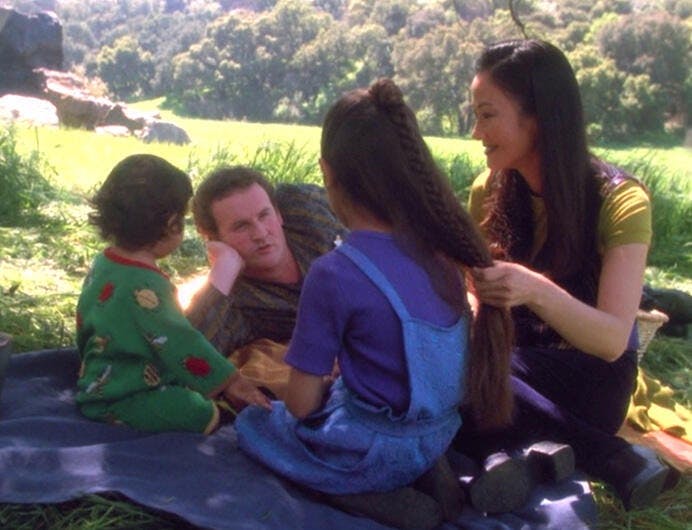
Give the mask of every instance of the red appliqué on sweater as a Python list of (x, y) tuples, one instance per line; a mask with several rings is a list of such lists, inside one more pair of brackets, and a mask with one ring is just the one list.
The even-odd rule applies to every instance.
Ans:
[(83, 318), (81, 313), (77, 311), (76, 316), (76, 326), (77, 330), (81, 329), (81, 328), (83, 324)]
[(210, 373), (211, 369), (209, 363), (205, 359), (196, 357), (187, 357), (184, 361), (185, 367), (191, 374), (202, 377), (206, 376)]
[(104, 302), (108, 300), (112, 295), (115, 287), (113, 283), (109, 282), (103, 286), (103, 287), (98, 297), (99, 302)]

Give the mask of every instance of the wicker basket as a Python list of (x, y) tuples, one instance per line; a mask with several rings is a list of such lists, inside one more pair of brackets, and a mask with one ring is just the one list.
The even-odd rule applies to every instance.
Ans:
[(637, 351), (640, 361), (646, 351), (650, 342), (659, 328), (664, 324), (668, 322), (669, 318), (666, 314), (655, 309), (647, 311), (639, 309), (636, 319), (638, 329), (639, 347)]

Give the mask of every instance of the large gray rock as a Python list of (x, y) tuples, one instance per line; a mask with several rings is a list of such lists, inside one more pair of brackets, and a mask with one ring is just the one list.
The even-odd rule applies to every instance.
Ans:
[(151, 112), (141, 112), (130, 108), (120, 103), (116, 103), (104, 118), (102, 126), (124, 126), (132, 132), (144, 128), (147, 123), (160, 119), (160, 115), (157, 111)]
[(165, 143), (171, 143), (179, 145), (189, 144), (191, 140), (187, 132), (180, 127), (170, 122), (155, 120), (151, 120), (138, 134), (139, 138), (146, 143), (156, 142)]
[(0, 94), (13, 93), (35, 95), (40, 94), (40, 83), (33, 69), (42, 67), (59, 70), (63, 68), (62, 26), (54, 13), (44, 12), (31, 15), (25, 15), (11, 9), (0, 7)]
[(0, 121), (10, 122), (19, 121), (38, 126), (57, 126), (59, 122), (55, 106), (47, 100), (33, 97), (9, 94), (0, 97)]

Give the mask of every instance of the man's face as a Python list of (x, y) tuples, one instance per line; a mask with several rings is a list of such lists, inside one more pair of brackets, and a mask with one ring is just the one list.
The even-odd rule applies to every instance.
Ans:
[(246, 188), (235, 191), (230, 195), (211, 204), (211, 212), (216, 222), (218, 230), (218, 239), (236, 250), (245, 263), (244, 274), (251, 277), (264, 278), (270, 277), (283, 266), (286, 259), (290, 256), (282, 226), (283, 221), (281, 215), (274, 207), (265, 190), (259, 184), (255, 183)]

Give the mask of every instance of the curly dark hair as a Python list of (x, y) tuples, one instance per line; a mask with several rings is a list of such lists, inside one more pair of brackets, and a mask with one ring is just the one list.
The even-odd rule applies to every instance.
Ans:
[(191, 180), (187, 174), (162, 158), (148, 154), (137, 154), (126, 157), (115, 166), (90, 202), (94, 210), (89, 216), (89, 222), (98, 228), (102, 237), (118, 246), (128, 250), (137, 250), (153, 244), (162, 239), (171, 228), (171, 218), (174, 218), (173, 228), (182, 230), (184, 217), (187, 211), (192, 192)]
[(212, 203), (225, 198), (237, 191), (246, 189), (254, 184), (258, 184), (264, 189), (275, 208), (277, 207), (275, 200), (275, 191), (272, 185), (260, 172), (246, 166), (234, 166), (232, 167), (221, 167), (210, 173), (198, 187), (192, 202), (192, 209), (195, 223), (199, 232), (210, 237), (216, 237), (218, 233), (218, 226), (211, 210)]

